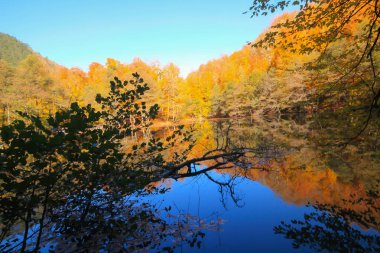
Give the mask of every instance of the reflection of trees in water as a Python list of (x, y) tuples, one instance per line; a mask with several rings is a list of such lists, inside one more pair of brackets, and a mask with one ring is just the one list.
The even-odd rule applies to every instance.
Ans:
[[(299, 125), (294, 121), (272, 121), (264, 123), (251, 124), (215, 123), (215, 137), (223, 140), (216, 142), (218, 147), (224, 140), (220, 133), (224, 131), (228, 132), (228, 145), (233, 146), (237, 144), (255, 148), (254, 156), (249, 158), (249, 167), (243, 171), (237, 170), (226, 170), (225, 172), (232, 176), (240, 174), (255, 181), (259, 181), (268, 186), (290, 203), (303, 204), (308, 202), (315, 203), (313, 212), (304, 216), (305, 220), (301, 221), (295, 220), (290, 224), (283, 223), (275, 228), (276, 233), (285, 235), (286, 238), (292, 239), (295, 247), (308, 246), (316, 250), (326, 250), (336, 252), (378, 252), (380, 248), (380, 239), (377, 232), (366, 232), (361, 229), (379, 229), (380, 209), (378, 195), (371, 191), (367, 194), (368, 189), (379, 189), (372, 183), (379, 180), (376, 167), (379, 163), (377, 157), (379, 153), (373, 153), (374, 147), (378, 146), (374, 136), (378, 136), (378, 130), (371, 132), (367, 143), (357, 142), (343, 150), (340, 144), (345, 138), (341, 132), (332, 139), (330, 134), (337, 126), (333, 126), (314, 130), (311, 121)], [(344, 170), (348, 162), (353, 168), (357, 164), (356, 171), (350, 170), (350, 180), (345, 179), (347, 174)], [(338, 153), (341, 157), (340, 161), (331, 164), (332, 159)], [(358, 152), (354, 152), (348, 160), (343, 158), (352, 151), (354, 145)], [(294, 133), (295, 129), (303, 131)], [(351, 200), (341, 200), (346, 198)], [(329, 168), (332, 164), (333, 169)]]
[[(109, 252), (125, 251), (129, 252), (144, 251), (150, 249), (161, 250), (170, 252), (183, 244), (200, 247), (202, 238), (206, 235), (202, 231), (219, 230), (222, 221), (218, 219), (210, 220), (204, 220), (199, 217), (183, 213), (173, 214), (170, 207), (162, 208), (147, 202), (137, 200), (146, 195), (165, 193), (166, 189), (160, 189), (153, 187), (146, 187), (137, 191), (135, 195), (130, 195), (131, 188), (126, 188), (119, 192), (115, 192), (113, 187), (121, 187), (117, 185), (106, 186), (101, 189), (87, 185), (83, 189), (81, 185), (70, 184), (66, 181), (61, 183), (59, 189), (50, 189), (48, 204), (44, 205), (44, 201), (34, 200), (32, 209), (25, 208), (17, 211), (21, 215), (26, 212), (29, 216), (28, 227), (23, 226), (12, 211), (17, 207), (12, 205), (2, 206), (3, 224), (1, 231), (0, 251), (5, 252), (11, 252), (15, 250), (30, 251), (34, 249), (51, 247), (51, 252), (82, 252), (103, 250)], [(223, 201), (229, 196), (237, 205), (239, 200), (234, 190), (238, 176), (229, 177), (223, 182), (214, 180), (207, 172), (216, 169), (234, 168), (234, 163), (244, 153), (238, 152), (228, 154), (218, 153), (196, 159), (192, 159), (166, 170), (167, 174), (157, 174), (152, 180), (160, 178), (177, 179), (207, 174), (211, 182), (218, 184)], [(215, 164), (208, 167), (195, 166), (198, 161), (208, 161)], [(23, 238), (17, 224), (23, 229), (29, 233)], [(227, 197), (224, 193), (230, 193)]]
[[(93, 193), (89, 200), (76, 196), (70, 197), (65, 205), (53, 208), (45, 221), (40, 244), (43, 248), (49, 248), (53, 252), (91, 252), (95, 251), (116, 252), (125, 251), (130, 252), (145, 251), (149, 249), (161, 250), (170, 252), (176, 247), (186, 243), (192, 246), (200, 246), (201, 240), (205, 235), (202, 230), (218, 230), (220, 221), (207, 222), (197, 217), (186, 214), (172, 214), (169, 207), (159, 210), (157, 206), (139, 201), (121, 197), (116, 194), (104, 192)], [(23, 241), (18, 239), (16, 234), (4, 239), (0, 247), (1, 252), (12, 252), (20, 249)], [(38, 223), (31, 230), (26, 247), (26, 251), (32, 251), (38, 239)]]
[[(157, 206), (140, 201), (141, 194), (152, 193), (146, 186), (153, 182), (167, 178), (176, 179), (195, 176), (217, 168), (233, 168), (234, 162), (244, 156), (244, 151), (230, 149), (206, 154), (198, 158), (188, 159), (187, 155), (192, 147), (192, 135), (181, 126), (176, 127), (171, 133), (163, 138), (146, 135), (139, 139), (139, 134), (149, 132), (151, 121), (158, 114), (158, 106), (147, 107), (142, 98), (148, 87), (138, 75), (134, 73), (134, 79), (128, 82), (122, 82), (117, 79), (111, 83), (109, 96), (105, 97), (97, 96), (97, 102), (102, 106), (102, 111), (98, 111), (90, 105), (83, 107), (74, 102), (69, 109), (60, 111), (45, 120), (38, 117), (23, 114), (25, 120), (15, 121), (11, 125), (2, 127), (1, 132), (0, 161), (0, 217), (1, 221), (0, 248), (1, 252), (25, 252), (32, 251), (37, 252), (43, 248), (53, 251), (63, 251), (82, 252), (102, 250), (107, 251), (142, 251), (149, 249), (172, 251), (175, 247), (184, 243), (199, 247), (201, 238), (205, 235), (201, 230), (218, 228), (219, 221), (207, 222), (199, 218), (185, 214), (171, 215), (169, 208), (163, 211)], [(203, 162), (208, 163), (209, 167), (200, 167), (194, 165)]]
[[(126, 84), (117, 80), (111, 86), (111, 96), (98, 99), (104, 110), (99, 112), (90, 106), (82, 107), (74, 103), (68, 111), (60, 112), (48, 119), (46, 125), (37, 117), (29, 117), (30, 123), (18, 121), (2, 129), (2, 142), (0, 157), (1, 166), (0, 177), (1, 183), (0, 208), (1, 220), (0, 249), (5, 252), (19, 251), (24, 252), (50, 247), (54, 251), (81, 251), (101, 249), (105, 251), (132, 251), (150, 249), (171, 251), (175, 247), (184, 243), (197, 247), (204, 235), (202, 229), (217, 229), (220, 221), (206, 222), (199, 218), (185, 214), (172, 215), (169, 209), (161, 210), (155, 205), (135, 200), (148, 191), (145, 186), (166, 178), (177, 179), (192, 177), (203, 174), (212, 182), (217, 184), (223, 205), (230, 198), (237, 206), (241, 204), (235, 188), (241, 177), (251, 177), (252, 171), (259, 171), (278, 173), (279, 168), (292, 169), (297, 172), (312, 166), (307, 162), (323, 157), (317, 150), (311, 153), (311, 160), (299, 155), (291, 164), (288, 160), (303, 146), (308, 144), (308, 140), (293, 137), (288, 133), (295, 130), (294, 125), (286, 126), (279, 122), (264, 123), (265, 128), (248, 125), (217, 122), (215, 128), (207, 128), (212, 132), (197, 134), (206, 138), (200, 141), (207, 149), (198, 149), (201, 155), (190, 154), (193, 145), (191, 136), (180, 127), (176, 128), (162, 138), (155, 136), (145, 136), (140, 140), (138, 134), (150, 128), (150, 119), (155, 117), (159, 107), (148, 108), (140, 99), (147, 88), (136, 75), (136, 80), (130, 83), (135, 89), (123, 93)], [(216, 169), (230, 174), (222, 180), (213, 178), (209, 172)], [(125, 145), (125, 137), (133, 137), (133, 145)], [(296, 125), (297, 129), (307, 129), (307, 124)], [(138, 193), (135, 199), (129, 198)]]
[[(280, 120), (275, 119), (267, 120), (254, 118), (252, 122), (248, 119), (238, 119), (213, 122), (213, 131), (208, 134), (215, 141), (209, 141), (210, 146), (217, 147), (222, 143), (226, 143), (225, 137), (228, 136), (228, 144), (231, 148), (235, 146), (255, 148), (256, 156), (256, 167), (260, 166), (269, 170), (273, 168), (306, 169), (314, 171), (333, 170), (337, 175), (340, 181), (348, 183), (357, 182), (363, 182), (369, 190), (376, 184), (380, 170), (380, 155), (378, 151), (380, 147), (380, 130), (377, 124), (373, 124), (356, 140), (342, 146), (356, 130), (352, 128), (359, 123), (361, 119), (360, 115), (332, 115), (322, 114), (310, 119), (289, 118)], [(204, 130), (200, 126), (199, 131)]]
[[(301, 205), (310, 202), (318, 202), (343, 206), (341, 199), (346, 198), (355, 193), (359, 196), (363, 196), (367, 190), (373, 188), (378, 178), (378, 170), (380, 164), (377, 160), (378, 152), (372, 157), (373, 150), (364, 148), (367, 145), (375, 145), (373, 135), (367, 144), (355, 143), (361, 151), (351, 153), (351, 146), (344, 149), (338, 145), (322, 145), (328, 140), (344, 139), (343, 133), (331, 139), (328, 133), (333, 132), (339, 124), (333, 125), (334, 119), (330, 118), (323, 119), (319, 118), (319, 122), (308, 119), (289, 118), (284, 120), (267, 120), (259, 119), (247, 120), (243, 119), (211, 121), (211, 127), (209, 126), (210, 122), (206, 122), (202, 125), (195, 125), (195, 133), (198, 137), (201, 145), (194, 147), (200, 153), (204, 153), (211, 149), (216, 150), (224, 150), (225, 148), (245, 150), (250, 152), (245, 154), (232, 168), (218, 171), (227, 173), (233, 177), (239, 175), (264, 184), (280, 195), (287, 202)], [(347, 159), (333, 159), (335, 153), (345, 157), (351, 154)], [(347, 169), (347, 163), (351, 164), (352, 169)], [(209, 166), (208, 162), (202, 162), (203, 165)], [(236, 168), (245, 168), (242, 171)]]
[[(273, 229), (275, 233), (285, 236), (285, 238), (292, 240), (292, 243), (295, 248), (306, 246), (318, 251), (326, 250), (332, 252), (380, 252), (380, 237), (378, 233), (380, 229), (380, 222), (379, 218), (380, 206), (379, 196), (377, 192), (369, 192), (366, 198), (359, 198), (352, 196), (351, 200), (344, 200), (351, 206), (362, 205), (362, 209), (354, 209), (351, 207), (341, 207), (336, 205), (324, 204), (316, 204), (312, 205), (314, 211), (304, 215), (304, 220), (293, 220), (289, 223), (282, 222)], [(376, 231), (364, 231), (363, 229), (373, 228)]]
[(170, 207), (159, 210), (157, 206), (139, 201), (125, 199), (115, 202), (106, 195), (102, 194), (93, 200), (93, 203), (87, 212), (86, 219), (83, 219), (81, 213), (74, 214), (69, 211), (70, 216), (66, 215), (67, 210), (73, 210), (70, 204), (53, 215), (53, 223), (59, 225), (55, 227), (55, 232), (60, 235), (57, 241), (61, 246), (63, 252), (68, 252), (71, 247), (73, 253), (79, 250), (91, 249), (102, 250), (110, 252), (117, 252), (120, 250), (126, 250), (129, 252), (144, 251), (150, 249), (169, 251), (182, 244), (187, 243), (191, 246), (200, 245), (200, 239), (204, 237), (203, 230), (217, 229), (217, 222), (207, 222), (197, 217), (186, 214), (181, 214), (173, 215), (170, 211)]
[[(224, 208), (227, 208), (227, 203), (228, 199), (231, 199), (236, 206), (239, 207), (243, 207), (243, 204), (241, 203), (241, 199), (236, 192), (236, 187), (240, 182), (241, 175), (228, 175), (226, 180), (222, 181), (221, 179), (215, 179), (210, 175), (206, 172), (205, 175), (211, 182), (215, 183), (218, 187), (218, 191), (220, 194), (220, 198), (222, 205), (223, 203)], [(223, 179), (225, 179), (224, 176)]]

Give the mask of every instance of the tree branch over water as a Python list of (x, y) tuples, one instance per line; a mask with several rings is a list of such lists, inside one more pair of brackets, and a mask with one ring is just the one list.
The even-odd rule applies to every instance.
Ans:
[[(318, 95), (317, 101), (324, 100), (329, 92), (333, 98), (338, 99), (340, 94), (365, 84), (361, 90), (367, 97), (368, 114), (357, 134), (350, 138), (351, 142), (365, 131), (379, 106), (380, 91), (379, 80), (379, 50), (378, 43), (380, 35), (380, 8), (378, 0), (309, 0), (291, 1), (253, 0), (250, 9), (245, 13), (250, 13), (252, 17), (282, 11), (292, 6), (296, 6), (300, 9), (286, 18), (273, 24), (265, 35), (251, 44), (255, 47), (274, 48), (282, 48), (298, 54), (305, 54), (318, 53), (317, 59), (306, 65), (311, 69), (321, 72), (321, 77), (311, 81), (323, 84), (327, 88)], [(337, 77), (333, 80), (322, 71), (331, 68), (335, 63), (342, 66), (343, 71), (337, 73)], [(344, 43), (345, 50), (339, 53), (339, 43)], [(357, 74), (361, 72), (360, 81), (355, 81)], [(337, 90), (338, 94), (333, 95), (332, 90)], [(353, 33), (354, 27), (359, 31)], [(347, 56), (347, 51), (351, 52)]]
[[(244, 150), (234, 150), (213, 155), (209, 153), (199, 158), (188, 159), (187, 156), (193, 146), (192, 133), (179, 126), (165, 138), (140, 134), (147, 133), (158, 113), (159, 108), (156, 104), (148, 107), (143, 99), (145, 92), (149, 90), (148, 84), (136, 72), (132, 80), (123, 82), (116, 78), (111, 84), (108, 96), (97, 95), (96, 101), (101, 105), (101, 111), (96, 110), (92, 105), (82, 106), (74, 102), (69, 109), (60, 111), (47, 119), (24, 113), (20, 113), (24, 120), (18, 120), (7, 126), (1, 128), (0, 167), (0, 217), (2, 221), (0, 249), (5, 252), (18, 248), (22, 253), (31, 250), (38, 251), (51, 240), (46, 238), (47, 233), (56, 235), (57, 246), (55, 250), (60, 251), (60, 246), (72, 241), (72, 251), (78, 249), (111, 247), (116, 248), (131, 247), (135, 250), (159, 247), (163, 243), (156, 237), (147, 235), (162, 231), (161, 238), (175, 238), (179, 244), (185, 242), (192, 246), (199, 245), (199, 241), (204, 235), (201, 230), (215, 227), (216, 223), (195, 222), (197, 218), (185, 215), (178, 217), (171, 223), (161, 219), (153, 206), (128, 200), (128, 196), (139, 196), (145, 192), (150, 183), (167, 178), (175, 179), (199, 175), (214, 169), (232, 168), (233, 162), (244, 156)], [(14, 239), (11, 234), (20, 220), (23, 222), (23, 239)], [(194, 165), (201, 162), (213, 162), (214, 164), (196, 171)], [(91, 240), (90, 236), (96, 235), (104, 241)], [(172, 150), (180, 145), (184, 148), (180, 151)], [(182, 168), (187, 168), (187, 172), (182, 172)], [(34, 210), (41, 210), (38, 214)]]

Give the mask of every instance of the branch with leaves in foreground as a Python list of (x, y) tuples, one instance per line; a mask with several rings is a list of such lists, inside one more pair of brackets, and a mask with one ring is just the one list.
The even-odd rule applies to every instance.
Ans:
[[(304, 54), (319, 53), (317, 59), (310, 65), (314, 69), (320, 69), (325, 64), (330, 71), (335, 62), (339, 64), (342, 59), (350, 58), (344, 63), (335, 79), (330, 82), (331, 76), (322, 75), (317, 81), (313, 80), (312, 82), (325, 83), (328, 87), (327, 92), (339, 85), (344, 90), (354, 80), (358, 80), (353, 86), (363, 86), (362, 90), (367, 94), (369, 102), (365, 108), (369, 108), (368, 116), (365, 120), (361, 129), (354, 139), (361, 135), (367, 127), (375, 112), (380, 107), (379, 64), (380, 12), (380, 0), (308, 0), (288, 1), (254, 0), (246, 13), (250, 13), (252, 17), (264, 15), (296, 6), (300, 8), (297, 12), (288, 16), (285, 20), (275, 23), (266, 33), (263, 37), (251, 44), (255, 47), (278, 47), (295, 53)], [(342, 53), (338, 53), (332, 48), (339, 42), (345, 45)]]
[[(37, 252), (52, 241), (57, 243), (51, 251), (64, 252), (93, 249), (141, 251), (161, 248), (161, 250), (171, 252), (178, 243), (187, 243), (191, 246), (197, 245), (203, 236), (202, 229), (213, 229), (218, 223), (207, 224), (190, 216), (172, 216), (172, 223), (159, 217), (154, 206), (130, 200), (130, 196), (139, 196), (145, 192), (150, 183), (165, 178), (176, 178), (193, 176), (218, 168), (230, 168), (235, 160), (245, 155), (243, 150), (229, 151), (188, 160), (187, 156), (194, 144), (191, 135), (191, 131), (185, 131), (183, 126), (179, 126), (164, 139), (152, 135), (150, 129), (158, 113), (158, 105), (148, 106), (144, 100), (144, 95), (149, 89), (149, 85), (135, 72), (132, 80), (123, 82), (116, 78), (111, 82), (109, 94), (104, 97), (98, 94), (95, 101), (100, 104), (101, 110), (96, 109), (90, 104), (81, 107), (78, 103), (72, 103), (70, 109), (62, 110), (46, 119), (24, 113), (19, 114), (24, 118), (1, 128), (0, 155), (0, 218), (1, 222), (0, 250), (4, 252), (18, 251), (22, 252), (33, 251)], [(214, 161), (213, 165), (196, 171), (195, 164), (204, 161)], [(174, 238), (178, 242), (170, 247), (165, 247), (165, 241)], [(23, 231), (21, 235), (13, 237), (16, 227), (21, 227)], [(177, 151), (178, 145), (182, 147), (181, 151)], [(154, 236), (159, 232), (161, 236)]]

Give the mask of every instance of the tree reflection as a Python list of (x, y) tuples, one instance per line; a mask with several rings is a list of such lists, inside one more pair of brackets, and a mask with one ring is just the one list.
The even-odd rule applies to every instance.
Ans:
[[(53, 224), (57, 224), (54, 229), (56, 235), (60, 235), (56, 241), (57, 245), (56, 250), (64, 252), (74, 252), (90, 250), (113, 252), (125, 251), (130, 252), (138, 252), (153, 249), (171, 252), (177, 246), (187, 242), (193, 247), (195, 244), (200, 245), (200, 239), (204, 237), (202, 230), (216, 229), (216, 221), (208, 223), (197, 217), (185, 214), (172, 215), (169, 208), (160, 210), (154, 205), (136, 200), (124, 199), (117, 200), (118, 196), (110, 196), (110, 194), (102, 192), (93, 197), (91, 204), (86, 211), (86, 218), (83, 218), (83, 210), (77, 208), (76, 204), (70, 203), (53, 214), (52, 219)], [(73, 208), (78, 211), (73, 213)]]
[[(80, 199), (76, 196), (71, 196), (65, 205), (52, 208), (44, 224), (43, 232), (40, 236), (38, 224), (32, 224), (29, 232), (24, 251), (39, 251), (34, 248), (39, 239), (41, 248), (51, 248), (49, 252), (92, 252), (96, 251), (115, 252), (138, 252), (153, 249), (171, 252), (178, 246), (187, 243), (191, 246), (200, 246), (201, 240), (205, 235), (202, 231), (217, 229), (219, 220), (207, 222), (197, 217), (186, 214), (172, 215), (169, 207), (160, 210), (154, 205), (134, 199), (122, 198), (118, 194), (103, 192), (98, 192), (86, 200)], [(0, 248), (1, 252), (12, 252), (21, 250), (24, 242), (17, 233), (17, 228), (13, 226), (9, 231), (3, 230), (3, 238)], [(4, 238), (5, 232), (12, 235)]]
[(302, 246), (306, 246), (318, 251), (341, 252), (379, 252), (380, 248), (380, 236), (375, 232), (380, 230), (379, 212), (380, 210), (378, 192), (368, 192), (367, 198), (358, 198), (354, 196), (349, 200), (345, 200), (348, 207), (343, 207), (335, 205), (318, 203), (310, 206), (315, 210), (310, 213), (304, 215), (304, 220), (293, 220), (289, 223), (282, 222), (274, 228), (274, 233), (284, 235), (286, 239), (291, 239), (294, 248), (298, 248)]
[[(344, 120), (337, 122), (330, 118), (318, 124), (320, 128), (315, 128), (313, 120), (300, 124), (293, 120), (263, 122), (257, 121), (253, 125), (244, 121), (239, 124), (233, 124), (229, 121), (214, 123), (215, 136), (220, 139), (214, 144), (217, 148), (227, 143), (230, 148), (240, 146), (251, 147), (252, 155), (240, 168), (247, 168), (242, 170), (236, 168), (224, 171), (233, 177), (240, 175), (267, 185), (288, 202), (295, 204), (304, 204), (308, 201), (316, 204), (312, 205), (313, 212), (306, 214), (303, 220), (294, 220), (288, 224), (284, 222), (275, 228), (275, 233), (283, 235), (287, 238), (292, 240), (295, 248), (307, 246), (317, 251), (346, 252), (380, 252), (379, 224), (380, 204), (377, 192), (370, 191), (365, 194), (367, 189), (378, 189), (373, 182), (377, 180), (378, 156), (375, 150), (378, 145), (378, 130), (364, 142), (352, 144), (342, 148), (338, 140), (346, 140), (344, 131), (335, 131)], [(340, 154), (340, 159), (334, 159), (332, 155)], [(355, 169), (347, 169), (347, 164), (351, 164)], [(222, 131), (229, 132), (223, 135)]]
[[(183, 126), (178, 126), (163, 138), (148, 134), (159, 109), (157, 105), (148, 107), (142, 98), (149, 87), (137, 73), (132, 80), (123, 82), (116, 78), (111, 84), (108, 96), (104, 97), (98, 95), (96, 100), (102, 108), (100, 112), (90, 105), (82, 106), (74, 102), (69, 109), (60, 111), (45, 120), (28, 114), (21, 114), (24, 120), (19, 120), (1, 128), (0, 165), (0, 216), (1, 222), (0, 251), (5, 252), (39, 252), (48, 248), (52, 252), (127, 251), (144, 251), (152, 249), (171, 252), (177, 246), (183, 243), (200, 247), (200, 240), (204, 235), (203, 230), (216, 228), (220, 221), (208, 221), (186, 214), (171, 215), (170, 208), (162, 210), (155, 205), (142, 201), (141, 196), (145, 194), (161, 193), (166, 190), (153, 190), (146, 187), (151, 183), (166, 178), (175, 179), (197, 175), (213, 169), (229, 167), (231, 163), (245, 154), (240, 150), (230, 150), (223, 153), (206, 155), (188, 160), (187, 155), (194, 145), (190, 132), (184, 130)], [(214, 165), (198, 170), (194, 169), (197, 162), (213, 161)]]
[[(1, 221), (0, 252), (39, 252), (48, 250), (52, 252), (134, 252), (150, 250), (172, 252), (176, 247), (186, 244), (192, 247), (199, 247), (206, 230), (218, 230), (221, 221), (217, 219), (204, 220), (199, 217), (183, 213), (174, 214), (169, 207), (162, 208), (158, 205), (143, 200), (142, 196), (165, 193), (166, 188), (155, 188), (150, 186), (165, 179), (175, 180), (203, 175), (218, 186), (222, 203), (226, 208), (226, 201), (230, 199), (238, 206), (243, 206), (235, 189), (241, 178), (256, 180), (259, 172), (275, 175), (265, 177), (268, 184), (288, 186), (286, 190), (293, 190), (292, 183), (297, 186), (294, 192), (300, 192), (298, 182), (306, 180), (305, 187), (317, 191), (326, 185), (331, 186), (337, 176), (332, 170), (324, 176), (319, 173), (311, 174), (309, 168), (320, 169), (328, 155), (319, 154), (316, 148), (303, 148), (309, 144), (300, 133), (309, 132), (308, 124), (284, 126), (277, 122), (270, 122), (262, 129), (248, 125), (219, 122), (208, 128), (201, 127), (196, 133), (187, 130), (181, 125), (165, 133), (151, 131), (152, 122), (158, 112), (158, 105), (148, 107), (141, 98), (149, 88), (136, 73), (134, 79), (128, 82), (122, 82), (117, 79), (111, 85), (108, 97), (97, 96), (97, 101), (102, 108), (99, 112), (90, 105), (82, 106), (74, 102), (70, 109), (61, 111), (45, 120), (22, 113), (23, 119), (1, 129), (0, 158), (0, 217)], [(289, 238), (295, 238), (295, 246), (309, 244), (316, 249), (342, 250), (352, 247), (358, 250), (371, 250), (379, 238), (364, 234), (360, 238), (358, 230), (350, 226), (352, 222), (368, 227), (375, 227), (372, 216), (366, 218), (367, 209), (354, 208), (350, 211), (344, 211), (344, 205), (325, 204), (314, 205), (316, 212), (304, 217), (305, 221), (288, 225), (284, 223), (276, 228), (276, 232), (284, 234)], [(223, 176), (214, 178), (210, 172), (214, 170)], [(294, 129), (301, 130), (295, 138), (290, 134)], [(329, 235), (338, 238), (332, 244)], [(340, 239), (343, 246), (335, 246)], [(197, 146), (193, 135), (197, 135)], [(211, 132), (202, 132), (203, 128)], [(324, 224), (315, 226), (317, 222)]]

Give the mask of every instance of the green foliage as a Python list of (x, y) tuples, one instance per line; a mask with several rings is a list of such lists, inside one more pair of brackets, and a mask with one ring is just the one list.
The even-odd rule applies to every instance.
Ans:
[[(10, 124), (12, 120), (19, 118), (15, 111), (20, 110), (46, 117), (61, 107), (69, 107), (71, 101), (69, 101), (70, 95), (61, 80), (64, 76), (65, 69), (38, 54), (25, 45), (9, 35), (0, 34), (0, 108), (1, 124)], [(72, 75), (76, 74), (73, 69)]]
[(9, 35), (2, 33), (0, 33), (0, 60), (2, 60), (6, 62), (10, 65), (14, 67), (16, 66), (23, 60), (28, 56), (33, 53), (29, 46), (23, 43), (22, 43), (15, 38)]

